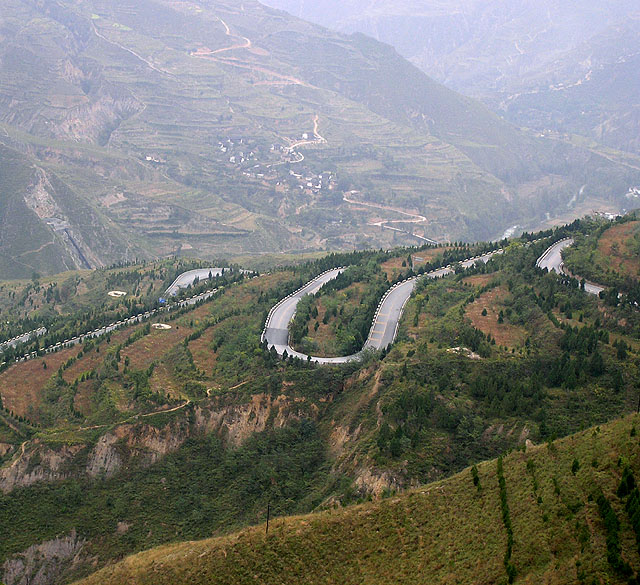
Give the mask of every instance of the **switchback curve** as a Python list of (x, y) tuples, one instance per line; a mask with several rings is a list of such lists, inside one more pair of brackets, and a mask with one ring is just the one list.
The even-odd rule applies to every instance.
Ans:
[[(327, 271), (312, 280), (297, 291), (284, 298), (272, 308), (267, 318), (261, 341), (267, 341), (268, 347), (274, 347), (279, 355), (283, 355), (286, 350), (287, 355), (321, 364), (338, 364), (351, 362), (360, 359), (366, 350), (380, 350), (389, 346), (395, 339), (404, 308), (420, 278), (438, 278), (454, 273), (454, 268), (449, 265), (420, 276), (407, 279), (392, 286), (382, 298), (376, 311), (368, 337), (361, 351), (348, 356), (330, 357), (311, 356), (298, 352), (289, 345), (289, 335), (288, 326), (295, 313), (298, 302), (307, 294), (315, 294), (327, 282), (336, 278), (345, 268), (338, 268)], [(459, 262), (466, 269), (478, 262), (488, 262), (494, 255), (502, 253), (500, 249)]]

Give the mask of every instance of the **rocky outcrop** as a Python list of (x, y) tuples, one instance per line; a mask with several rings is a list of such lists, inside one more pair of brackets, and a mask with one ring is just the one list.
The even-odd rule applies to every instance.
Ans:
[(111, 476), (120, 470), (123, 466), (135, 461), (137, 465), (147, 466), (154, 463), (167, 454), (175, 451), (184, 443), (192, 432), (184, 419), (160, 428), (145, 424), (122, 425), (102, 436), (89, 455), (85, 470), (90, 477), (95, 477), (102, 474), (107, 477)]
[[(161, 428), (143, 421), (120, 425), (102, 435), (94, 446), (81, 445), (65, 446), (55, 449), (41, 444), (23, 445), (20, 454), (9, 464), (0, 470), (0, 490), (7, 493), (18, 487), (25, 487), (38, 482), (62, 480), (84, 474), (90, 477), (110, 477), (125, 468), (132, 465), (145, 467), (153, 464), (168, 454), (177, 451), (190, 436), (199, 433), (217, 433), (230, 448), (238, 447), (252, 435), (263, 431), (269, 427), (282, 428), (291, 421), (312, 415), (305, 400), (293, 400), (285, 396), (274, 398), (264, 394), (257, 394), (244, 404), (225, 404), (223, 399), (206, 406), (189, 406), (183, 410), (184, 416), (179, 416)], [(87, 460), (85, 464), (78, 458), (82, 451)]]
[(102, 262), (85, 239), (79, 229), (74, 226), (74, 222), (56, 199), (60, 195), (43, 168), (35, 167), (33, 181), (23, 196), (26, 205), (40, 220), (48, 225), (58, 237), (57, 241), (62, 244), (77, 267), (86, 268), (101, 266)]
[(68, 464), (84, 447), (79, 445), (65, 446), (55, 449), (39, 444), (35, 444), (28, 449), (23, 444), (17, 457), (8, 465), (0, 469), (0, 490), (7, 493), (18, 487), (26, 487), (38, 482), (62, 480), (71, 476), (71, 472)]
[(49, 585), (61, 582), (61, 578), (66, 571), (80, 560), (81, 554), (86, 540), (80, 538), (74, 530), (67, 536), (61, 537), (30, 547), (21, 553), (7, 560), (2, 567), (2, 581), (7, 585)]
[(196, 409), (195, 415), (196, 427), (205, 431), (218, 433), (230, 447), (236, 447), (240, 445), (253, 434), (264, 431), (270, 419), (272, 428), (283, 428), (289, 421), (302, 418), (302, 404), (293, 401), (285, 396), (280, 396), (274, 399), (264, 394), (253, 395), (249, 403), (238, 405), (220, 406), (211, 410), (207, 409)]
[(394, 475), (388, 471), (384, 471), (367, 468), (357, 469), (357, 474), (354, 482), (359, 491), (368, 494), (378, 497), (382, 496), (386, 492), (394, 492), (402, 490), (404, 487), (403, 483), (398, 476)]

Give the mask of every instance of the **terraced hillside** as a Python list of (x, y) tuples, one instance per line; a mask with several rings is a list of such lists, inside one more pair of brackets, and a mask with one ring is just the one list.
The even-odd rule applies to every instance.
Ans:
[(605, 0), (597, 2), (542, 0), (533, 4), (525, 1), (499, 0), (490, 3), (477, 0), (412, 0), (401, 2), (394, 0), (318, 0), (312, 3), (301, 0), (264, 0), (267, 4), (342, 32), (360, 32), (392, 45), (405, 57), (435, 79), (456, 90), (480, 100), (512, 122), (544, 133), (579, 134), (612, 148), (639, 154), (639, 74), (638, 46), (640, 35), (640, 17), (637, 4), (631, 0)]
[[(543, 140), (512, 127), (479, 104), (436, 84), (387, 46), (361, 36), (346, 37), (306, 23), (251, 1), (241, 3), (219, 0), (206, 3), (120, 0), (47, 1), (9, 0), (4, 4), (1, 25), (0, 142), (23, 152), (44, 171), (54, 173), (116, 234), (120, 245), (110, 247), (98, 240), (91, 251), (102, 262), (176, 254), (192, 256), (388, 246), (435, 240), (497, 237), (514, 224), (531, 225), (563, 211), (577, 193), (581, 204), (618, 210), (629, 187), (640, 183), (640, 171), (632, 164), (619, 164), (616, 154), (604, 156), (554, 140)], [(17, 258), (24, 250), (9, 238), (6, 253)], [(34, 185), (27, 184), (23, 198), (33, 198)], [(53, 216), (59, 223), (66, 218), (55, 210)], [(39, 229), (51, 232), (42, 217)]]

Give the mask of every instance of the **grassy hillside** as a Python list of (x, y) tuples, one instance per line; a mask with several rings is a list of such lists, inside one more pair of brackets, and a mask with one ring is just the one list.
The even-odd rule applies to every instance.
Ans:
[(264, 525), (222, 538), (170, 545), (133, 556), (80, 582), (85, 585), (152, 584), (259, 583), (429, 583), (625, 583), (640, 570), (639, 534), (635, 532), (625, 506), (630, 497), (618, 491), (624, 473), (640, 477), (639, 438), (640, 418), (636, 415), (564, 439), (514, 452), (500, 461), (488, 461), (441, 482), (429, 484), (405, 494), (378, 502), (299, 517), (273, 519), (266, 536)]

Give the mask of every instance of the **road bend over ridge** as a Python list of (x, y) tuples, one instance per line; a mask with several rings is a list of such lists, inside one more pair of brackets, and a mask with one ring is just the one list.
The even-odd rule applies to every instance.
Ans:
[[(538, 259), (536, 263), (537, 268), (546, 269), (550, 272), (555, 272), (560, 275), (568, 275), (565, 269), (562, 257), (562, 251), (569, 246), (573, 245), (574, 241), (572, 238), (566, 238), (552, 244)], [(588, 293), (599, 296), (600, 292), (604, 291), (605, 287), (585, 281), (584, 291)]]
[[(380, 350), (389, 346), (395, 339), (403, 310), (420, 278), (438, 278), (454, 273), (454, 268), (449, 265), (423, 275), (407, 279), (392, 286), (383, 296), (375, 313), (368, 337), (361, 351), (348, 356), (330, 357), (308, 356), (297, 351), (290, 346), (288, 326), (294, 316), (298, 302), (307, 294), (315, 294), (327, 282), (336, 278), (345, 268), (338, 268), (327, 271), (312, 280), (297, 291), (286, 297), (272, 308), (267, 318), (261, 341), (267, 341), (268, 347), (274, 347), (279, 355), (283, 355), (286, 350), (287, 355), (321, 364), (337, 364), (346, 363), (360, 359), (366, 350)], [(491, 257), (503, 251), (497, 250), (462, 261), (460, 265), (467, 269), (478, 262), (488, 262)]]
[[(289, 344), (288, 325), (294, 316), (298, 302), (306, 295), (317, 293), (324, 284), (334, 279), (347, 268), (343, 267), (331, 269), (321, 274), (295, 292), (284, 298), (272, 308), (267, 318), (261, 339), (281, 355), (286, 351), (288, 355), (322, 364), (340, 364), (360, 359), (366, 350), (381, 350), (392, 344), (396, 337), (403, 310), (419, 279), (444, 277), (454, 272), (454, 266), (448, 265), (425, 274), (407, 279), (392, 286), (383, 296), (375, 313), (368, 337), (361, 351), (348, 356), (332, 357), (309, 356), (296, 351)], [(140, 322), (169, 309), (165, 308), (155, 308), (72, 338), (43, 349), (43, 353), (50, 353), (109, 333), (120, 327)], [(552, 244), (536, 261), (537, 267), (565, 275), (561, 251), (575, 242), (571, 237)], [(182, 289), (191, 285), (198, 279), (202, 281), (222, 274), (226, 270), (221, 268), (204, 268), (181, 273), (167, 290), (164, 296), (174, 296)], [(3, 349), (45, 334), (47, 329), (42, 328), (0, 343), (0, 355)], [(218, 292), (217, 288), (176, 302), (175, 308), (193, 305), (208, 299)], [(468, 268), (479, 262), (487, 263), (494, 255), (503, 253), (502, 248), (459, 262), (463, 268)], [(606, 288), (586, 281), (584, 291), (598, 296)], [(33, 352), (15, 361), (23, 361), (37, 357), (42, 354)], [(242, 270), (246, 275), (252, 272)]]

